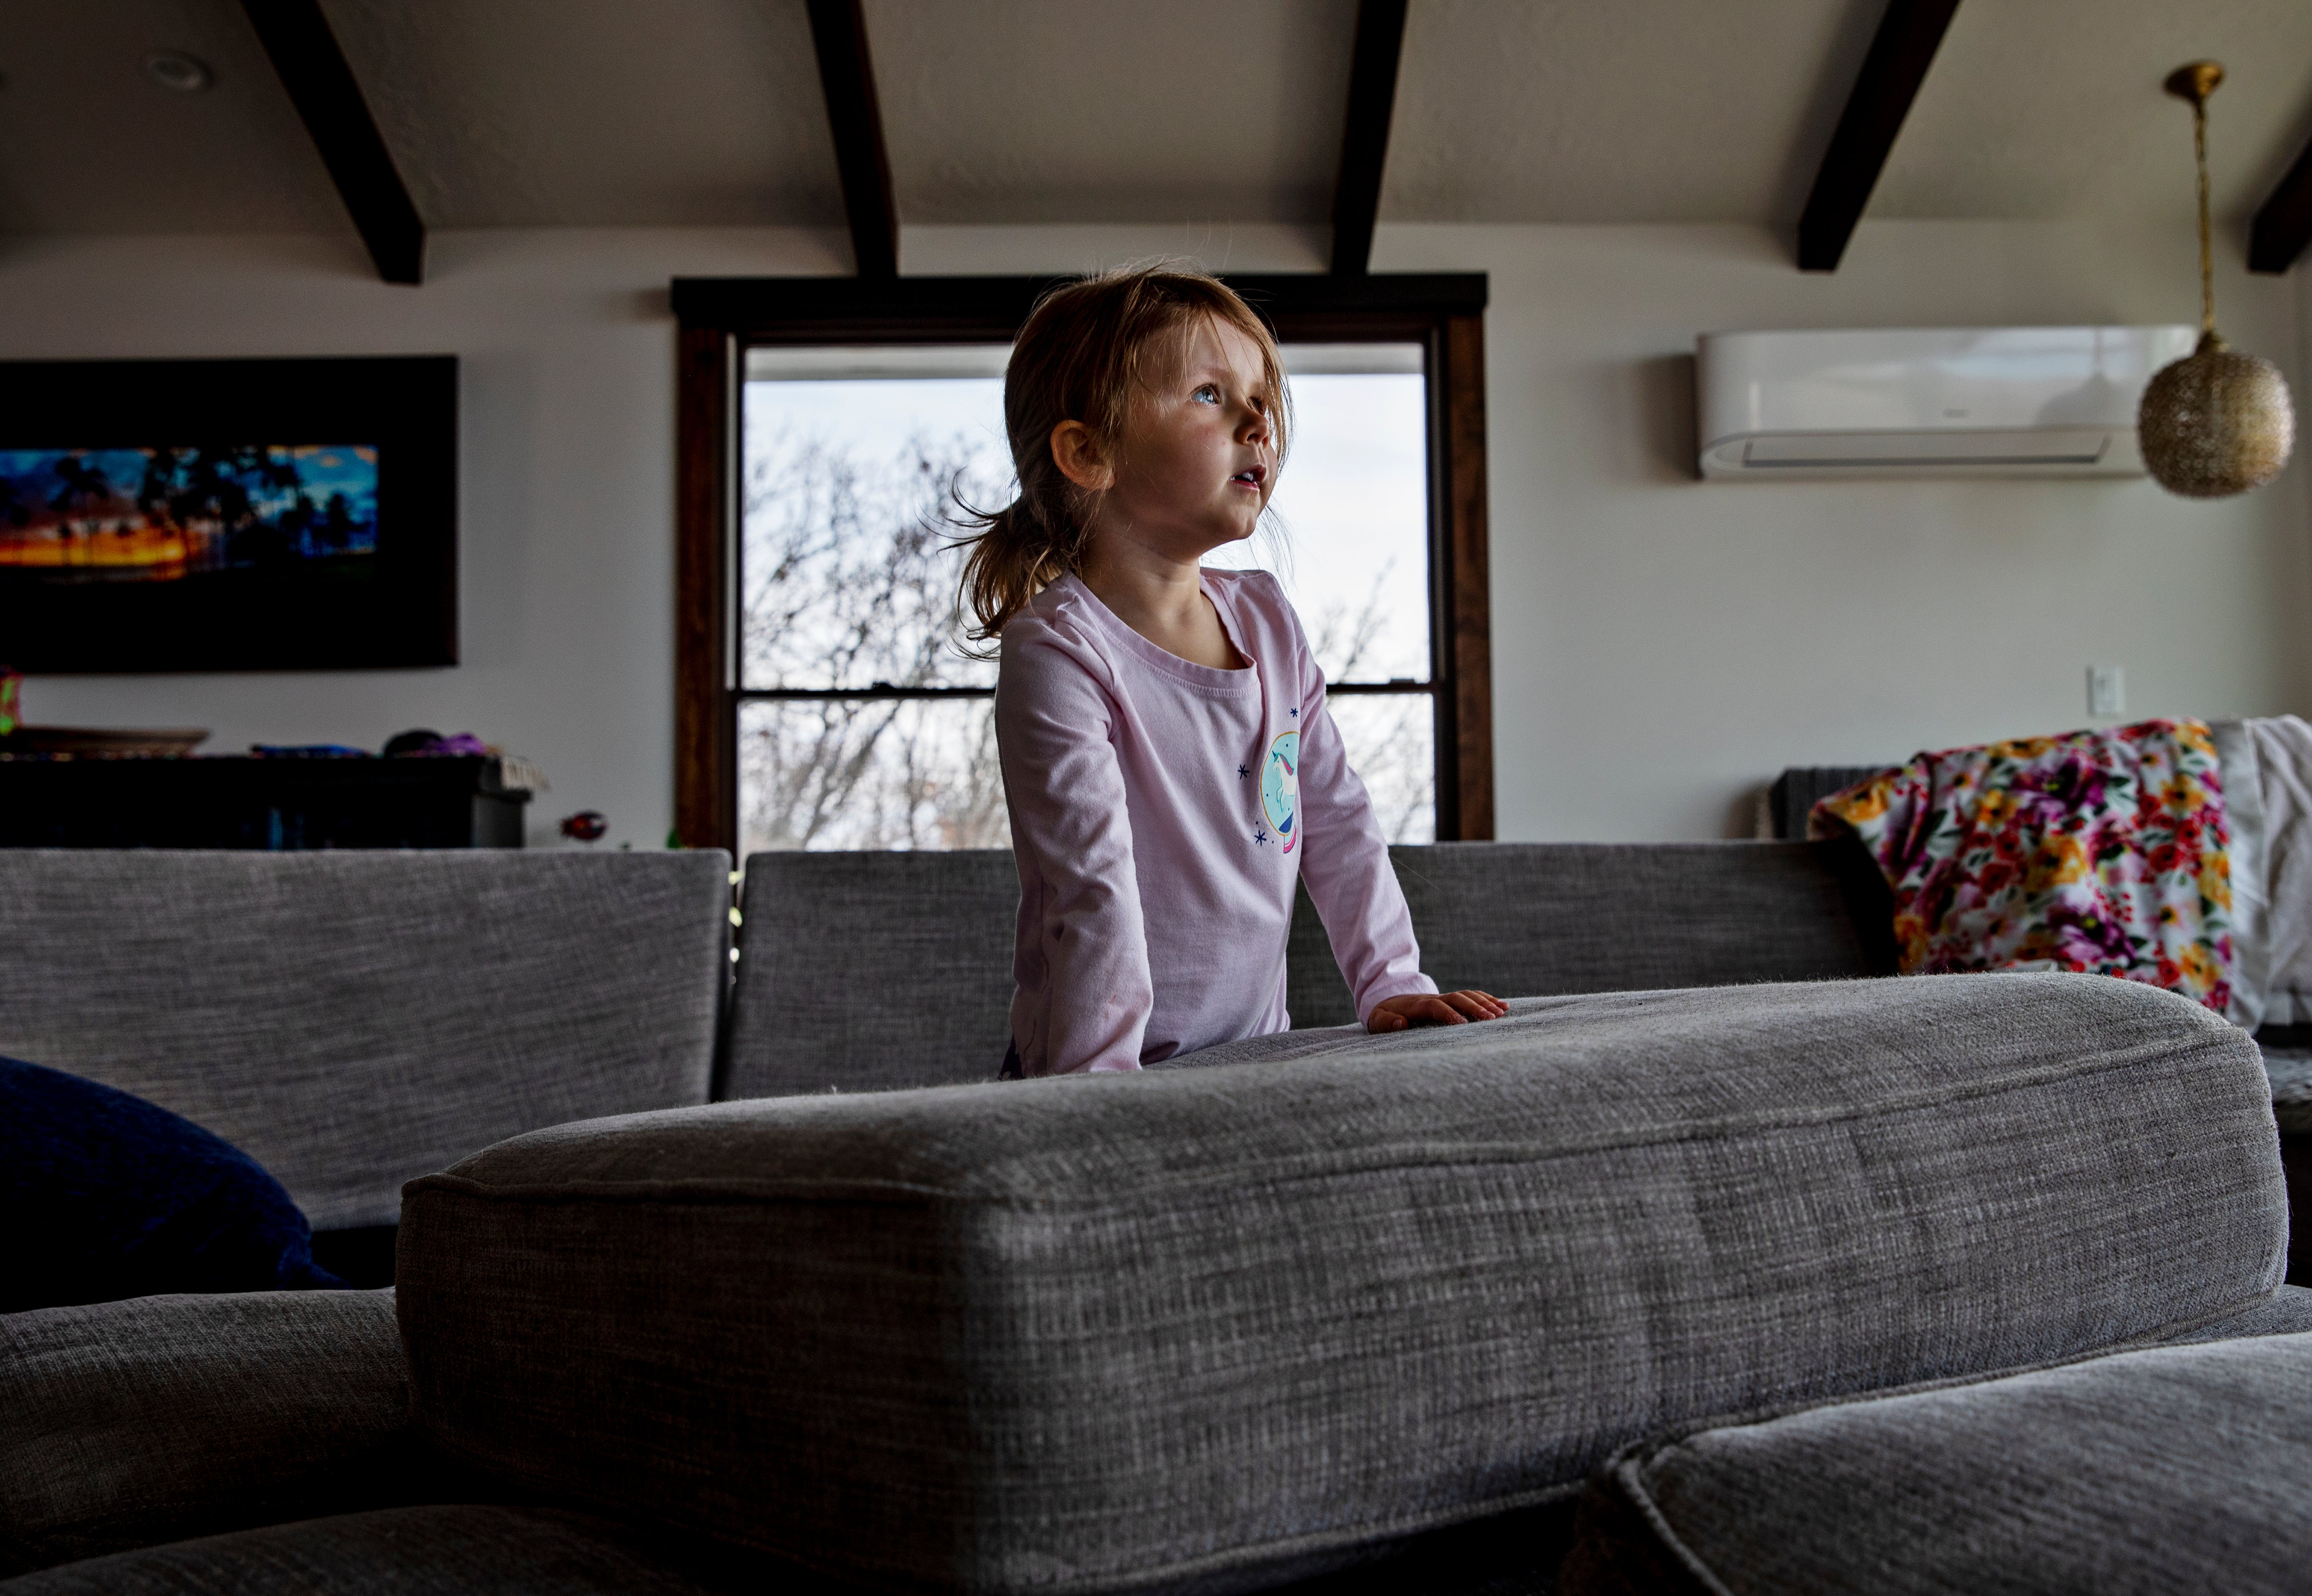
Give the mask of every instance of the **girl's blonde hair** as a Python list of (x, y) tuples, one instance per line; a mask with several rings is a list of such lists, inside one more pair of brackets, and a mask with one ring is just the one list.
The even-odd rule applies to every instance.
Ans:
[(1271, 400), (1270, 424), (1280, 462), (1285, 450), (1290, 404), (1280, 351), (1270, 329), (1231, 288), (1193, 266), (1167, 262), (1112, 270), (1056, 287), (1041, 297), (1020, 330), (1008, 362), (1004, 392), (1005, 428), (1019, 484), (1018, 499), (1002, 510), (967, 516), (980, 530), (961, 540), (969, 547), (959, 593), (977, 623), (967, 634), (979, 643), (998, 638), (1007, 622), (1048, 584), (1080, 569), (1098, 493), (1080, 488), (1061, 472), (1052, 456), (1050, 435), (1065, 420), (1083, 423), (1100, 458), (1116, 461), (1152, 350), (1204, 319), (1231, 327), (1249, 336), (1258, 349)]

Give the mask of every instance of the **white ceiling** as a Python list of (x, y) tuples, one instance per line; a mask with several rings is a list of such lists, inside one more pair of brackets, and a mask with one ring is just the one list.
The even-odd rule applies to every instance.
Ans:
[[(870, 35), (902, 222), (1321, 222), (1328, 213), (1346, 89), (1356, 0), (866, 0)], [(802, 0), (322, 0), (421, 214), (431, 226), (836, 224), (843, 214)], [(1794, 220), (1885, 0), (1412, 0), (1380, 217), (1501, 222)], [(1965, 0), (1873, 198), (1871, 215), (2185, 220), (2192, 205), (2188, 113), (2158, 87), (2168, 69), (2198, 54), (2224, 59), (2233, 75), (2213, 103), (2211, 153), (2219, 212), (2236, 220), (2252, 213), (2312, 135), (2312, 0)], [(235, 0), (7, 0), (0, 7), (0, 232), (347, 231), (342, 207)], [(215, 68), (215, 85), (196, 95), (157, 88), (139, 65), (153, 48), (187, 50)]]
[(1882, 10), (1882, 0), (1415, 0), (1409, 17), (1381, 208), (1384, 219), (1490, 222), (1616, 222), (1795, 220)]
[[(238, 5), (219, 0), (7, 0), (0, 5), (0, 231), (37, 233), (324, 231), (347, 228), (337, 193)], [(146, 81), (140, 65), (145, 52), (162, 48), (188, 51), (215, 70), (214, 86), (198, 93), (171, 92)]]
[(867, 0), (866, 12), (898, 209), (903, 220), (927, 222), (1098, 222), (1196, 220), (1322, 222), (1329, 215), (1356, 17), (1356, 0)]
[(2172, 68), (2200, 57), (2224, 62), (2228, 79), (2209, 102), (2211, 191), (2216, 214), (2239, 220), (2254, 214), (2312, 135), (2312, 0), (1964, 0), (1871, 200), (1870, 214), (1919, 217), (2086, 217), (2165, 219), (2188, 224), (2195, 211), (2190, 108), (2160, 87)]
[(422, 215), (432, 227), (596, 225), (839, 224), (844, 215), (811, 38), (801, 4), (727, 0), (326, 0), (322, 4)]

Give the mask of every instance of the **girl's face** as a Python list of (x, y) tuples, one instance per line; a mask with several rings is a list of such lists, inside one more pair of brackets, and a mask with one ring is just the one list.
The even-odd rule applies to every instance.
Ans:
[(1169, 558), (1190, 563), (1214, 548), (1251, 536), (1274, 488), (1278, 462), (1272, 419), (1274, 398), (1266, 388), (1260, 349), (1254, 340), (1234, 327), (1204, 318), (1186, 330), (1170, 359), (1154, 363), (1133, 405), (1116, 463), (1113, 484), (1103, 497), (1094, 522), (1098, 536), (1121, 535)]

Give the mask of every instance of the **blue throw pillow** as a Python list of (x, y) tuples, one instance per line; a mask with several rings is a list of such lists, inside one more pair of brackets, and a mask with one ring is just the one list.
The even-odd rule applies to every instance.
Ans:
[(310, 1225), (284, 1188), (253, 1159), (212, 1132), (136, 1096), (65, 1072), (0, 1057), (0, 1234), (8, 1238), (5, 1265), (0, 1265), (0, 1313), (167, 1293), (216, 1293), (341, 1285), (311, 1261)]

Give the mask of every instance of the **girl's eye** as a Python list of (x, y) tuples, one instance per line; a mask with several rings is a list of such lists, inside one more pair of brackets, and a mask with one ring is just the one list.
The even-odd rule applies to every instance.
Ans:
[(1194, 401), (1218, 404), (1221, 397), (1217, 385), (1209, 383), (1200, 386), (1192, 397)]

